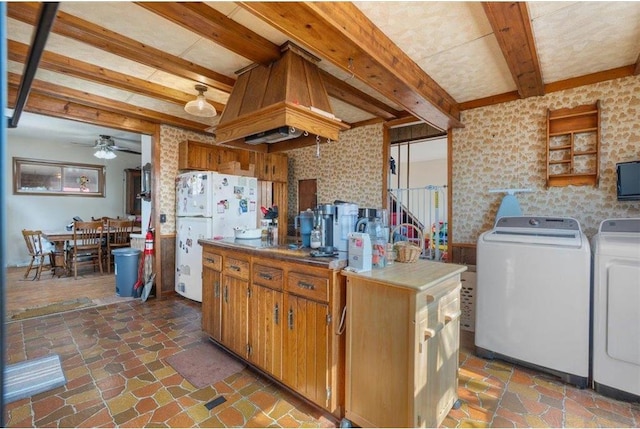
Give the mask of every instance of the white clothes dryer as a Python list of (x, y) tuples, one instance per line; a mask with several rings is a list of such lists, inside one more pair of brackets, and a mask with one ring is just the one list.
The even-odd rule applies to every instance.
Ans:
[(594, 297), (593, 316), (593, 386), (595, 390), (604, 395), (623, 400), (640, 401), (640, 218), (633, 219), (605, 219), (600, 225), (599, 231), (593, 238)]
[(516, 217), (503, 217), (497, 220), (493, 229), (482, 234), (478, 239), (475, 342), (477, 354), (482, 357), (503, 359), (559, 376), (563, 381), (586, 388), (589, 378), (590, 279), (590, 265), (591, 259), (589, 242), (575, 219), (543, 217), (520, 216)]

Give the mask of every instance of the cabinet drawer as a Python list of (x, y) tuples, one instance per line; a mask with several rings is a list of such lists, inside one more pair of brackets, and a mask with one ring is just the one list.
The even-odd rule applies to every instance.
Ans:
[(247, 260), (230, 257), (225, 257), (223, 263), (223, 273), (231, 276), (245, 280), (249, 280), (249, 261)]
[(287, 291), (291, 293), (309, 298), (317, 301), (328, 302), (328, 288), (329, 279), (325, 278), (294, 272), (288, 274)]
[(416, 295), (416, 308), (418, 312), (421, 312), (432, 304), (436, 301), (436, 297), (428, 291), (424, 291), (426, 292), (421, 292)]
[(457, 286), (456, 288), (451, 291), (440, 299), (438, 304), (439, 310), (439, 322), (447, 323), (456, 318), (460, 316), (460, 296), (461, 286)]
[(275, 289), (281, 290), (283, 286), (283, 272), (281, 269), (258, 264), (254, 263), (252, 273), (252, 283), (261, 285)]
[(452, 290), (460, 287), (460, 276), (459, 275), (450, 278), (437, 285), (434, 286), (424, 291), (420, 292), (416, 295), (416, 311), (420, 311), (422, 308), (426, 307), (435, 302), (440, 302), (440, 300), (446, 296), (449, 296)]
[[(461, 313), (460, 308), (460, 293), (461, 287), (459, 286), (448, 292), (446, 295), (438, 297), (436, 296), (433, 301), (419, 309), (418, 314), (418, 319), (435, 332), (452, 321), (460, 317)], [(421, 293), (418, 296), (419, 304)], [(428, 299), (423, 297), (424, 301)]]
[(218, 271), (222, 271), (222, 257), (220, 254), (204, 250), (202, 258), (203, 258), (203, 267), (209, 268)]

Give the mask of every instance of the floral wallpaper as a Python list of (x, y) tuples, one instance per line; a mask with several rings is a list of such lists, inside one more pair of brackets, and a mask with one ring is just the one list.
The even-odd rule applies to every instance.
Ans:
[[(490, 189), (529, 188), (534, 192), (517, 194), (524, 214), (551, 216), (567, 216), (576, 218), (589, 238), (593, 236), (602, 220), (614, 217), (640, 217), (640, 202), (617, 202), (615, 163), (640, 159), (640, 76), (631, 76), (517, 101), (463, 111), (461, 119), (466, 127), (453, 130), (452, 204), (453, 208), (452, 243), (475, 243), (479, 235), (492, 227), (503, 194), (489, 194)], [(328, 203), (337, 199), (354, 202), (362, 207), (378, 207), (382, 205), (382, 177), (383, 165), (382, 146), (383, 124), (374, 124), (342, 132), (339, 141), (321, 143), (319, 159), (314, 146), (288, 151), (289, 163), (289, 222), (297, 215), (297, 184), (300, 179), (318, 179), (318, 203)], [(546, 115), (547, 109), (558, 109), (594, 103), (599, 99), (601, 104), (600, 186), (545, 187)], [(168, 126), (161, 126), (161, 178), (160, 213), (167, 213), (167, 222), (162, 225), (162, 235), (175, 233), (174, 180), (177, 172), (179, 142), (188, 139), (213, 143), (213, 137)]]
[(167, 221), (161, 225), (160, 235), (169, 234), (173, 234), (176, 232), (175, 210), (175, 179), (178, 173), (179, 143), (186, 140), (192, 140), (200, 142), (213, 144), (215, 140), (212, 136), (185, 130), (166, 125), (162, 125), (160, 129), (160, 191), (158, 207), (159, 213), (166, 214)]
[[(316, 157), (316, 146), (288, 151), (289, 161), (288, 169), (289, 195), (289, 217), (291, 224), (297, 212), (297, 184), (300, 179), (314, 178), (318, 180), (318, 202), (332, 202), (337, 199), (354, 202), (363, 207), (381, 207), (382, 191), (382, 124), (361, 127), (341, 133), (340, 141), (325, 142), (320, 144), (320, 157)], [(200, 134), (169, 126), (163, 125), (160, 131), (161, 165), (159, 213), (167, 214), (167, 221), (161, 225), (161, 234), (174, 234), (176, 229), (175, 216), (175, 178), (178, 173), (179, 142), (190, 140), (213, 144), (215, 140), (212, 136)]]
[(382, 207), (382, 171), (383, 167), (382, 146), (382, 123), (357, 128), (340, 133), (340, 140), (320, 144), (320, 157), (316, 156), (316, 146), (292, 150), (287, 152), (289, 158), (288, 181), (289, 191), (288, 195), (289, 223), (298, 213), (298, 180), (317, 179), (317, 203), (331, 203), (336, 200), (354, 202), (360, 207)]
[[(550, 216), (566, 216), (576, 218), (589, 239), (595, 234), (602, 220), (614, 217), (640, 217), (640, 202), (617, 202), (615, 163), (640, 159), (640, 76), (632, 76), (516, 101), (464, 111), (461, 118), (466, 128), (453, 130), (453, 169), (452, 173), (453, 219), (452, 241), (456, 243), (475, 243), (480, 233), (491, 228), (503, 194), (489, 194), (489, 189), (530, 188), (533, 192), (516, 194), (524, 214)], [(595, 103), (598, 99), (601, 104), (600, 182), (598, 187), (586, 186), (546, 187), (545, 153), (546, 149), (546, 109), (554, 110)]]

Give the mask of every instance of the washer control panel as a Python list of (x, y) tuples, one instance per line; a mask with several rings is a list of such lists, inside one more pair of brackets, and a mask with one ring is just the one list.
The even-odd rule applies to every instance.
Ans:
[(515, 217), (501, 217), (496, 223), (495, 228), (520, 228), (543, 229), (570, 231), (580, 231), (580, 226), (577, 220), (570, 218), (541, 217), (533, 216), (517, 216)]
[(632, 233), (636, 233), (640, 234), (640, 218), (629, 218), (625, 219), (608, 219), (603, 221), (600, 226), (599, 232), (609, 232)]

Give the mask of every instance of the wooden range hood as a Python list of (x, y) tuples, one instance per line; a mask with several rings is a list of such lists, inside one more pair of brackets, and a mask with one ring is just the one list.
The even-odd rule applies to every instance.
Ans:
[[(216, 130), (216, 144), (222, 144), (251, 136), (284, 127), (298, 131), (305, 131), (310, 135), (314, 135), (338, 141), (339, 131), (349, 129), (349, 126), (333, 116), (327, 93), (317, 65), (318, 59), (290, 42), (281, 47), (282, 56), (267, 67), (256, 64), (242, 70), (233, 88)], [(293, 139), (296, 134), (282, 139)]]

